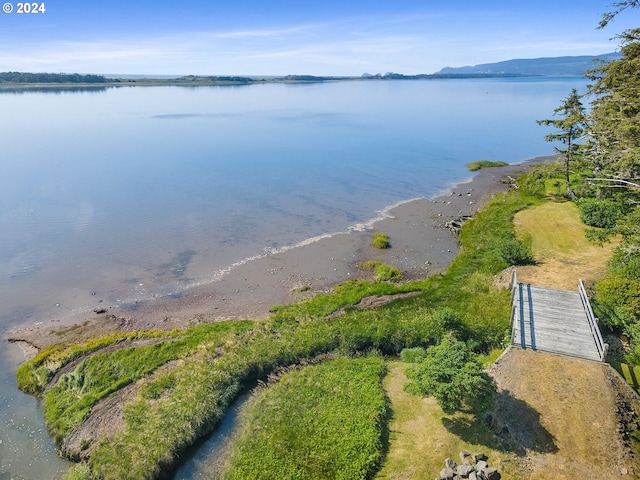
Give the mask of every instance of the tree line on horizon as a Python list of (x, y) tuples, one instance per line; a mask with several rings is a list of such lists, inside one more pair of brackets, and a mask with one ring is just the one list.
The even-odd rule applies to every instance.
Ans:
[(103, 75), (88, 74), (84, 75), (80, 74), (46, 73), (7, 72), (0, 72), (0, 83), (105, 83), (108, 81)]

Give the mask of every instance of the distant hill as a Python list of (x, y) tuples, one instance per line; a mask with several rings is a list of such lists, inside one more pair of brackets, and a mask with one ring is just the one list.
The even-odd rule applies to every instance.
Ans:
[(516, 59), (493, 63), (482, 64), (474, 66), (467, 66), (455, 68), (451, 67), (446, 67), (440, 70), (436, 75), (458, 75), (462, 74), (483, 75), (554, 76), (582, 76), (588, 70), (595, 67), (598, 60), (611, 61), (622, 57), (619, 53), (609, 53), (595, 56), (576, 56), (550, 57), (531, 59)]

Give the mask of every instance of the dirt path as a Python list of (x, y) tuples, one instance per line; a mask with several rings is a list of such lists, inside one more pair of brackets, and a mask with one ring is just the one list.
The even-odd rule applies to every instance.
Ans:
[[(607, 365), (599, 363), (528, 350), (512, 348), (489, 370), (500, 388), (493, 427), (512, 450), (520, 455), (523, 477), (538, 480), (557, 480), (581, 478), (638, 478), (640, 467), (625, 436), (625, 423), (637, 421), (638, 402), (631, 391)], [(631, 405), (635, 405), (636, 413), (630, 410)]]

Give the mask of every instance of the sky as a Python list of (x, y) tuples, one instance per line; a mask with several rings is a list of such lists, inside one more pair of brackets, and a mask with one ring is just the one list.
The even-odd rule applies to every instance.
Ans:
[[(604, 31), (596, 29), (602, 14), (611, 9), (612, 1), (586, 0), (421, 0), (157, 0), (153, 1), (119, 0), (44, 0), (44, 13), (17, 14), (18, 2), (10, 0), (11, 13), (0, 13), (0, 71), (170, 75), (280, 75), (295, 74), (352, 76), (391, 72), (407, 74), (433, 73), (446, 66), (455, 67), (514, 59), (578, 55), (593, 55), (615, 51), (619, 43), (614, 37), (625, 29), (640, 27), (640, 9), (624, 11)], [(4, 12), (9, 9), (5, 0), (0, 0)]]

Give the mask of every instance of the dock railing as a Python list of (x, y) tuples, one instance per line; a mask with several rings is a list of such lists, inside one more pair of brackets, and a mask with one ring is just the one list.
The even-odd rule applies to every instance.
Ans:
[(587, 316), (591, 332), (594, 339), (600, 360), (603, 361), (607, 352), (608, 345), (603, 342), (602, 336), (598, 326), (597, 319), (594, 315), (582, 280), (581, 278), (579, 281), (579, 292), (582, 303)]
[(513, 269), (511, 278), (510, 282), (511, 292), (511, 302), (512, 308), (510, 324), (511, 330), (511, 342), (513, 345), (514, 341), (513, 336), (515, 332), (514, 327), (513, 329), (516, 314), (515, 295), (516, 297), (518, 283), (517, 282), (517, 278), (516, 269)]

